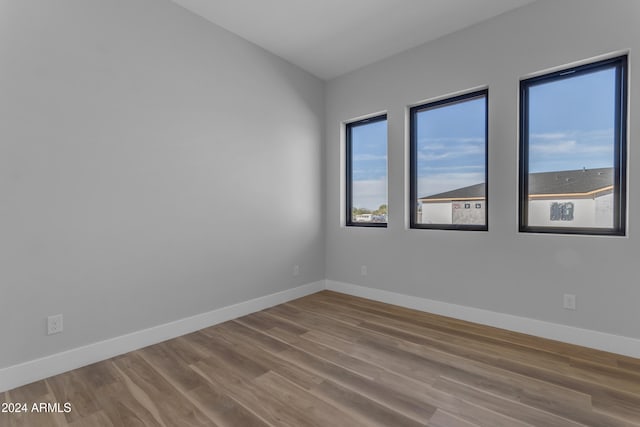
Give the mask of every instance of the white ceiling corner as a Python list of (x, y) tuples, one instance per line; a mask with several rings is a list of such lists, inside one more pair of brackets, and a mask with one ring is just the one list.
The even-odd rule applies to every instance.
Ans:
[(395, 54), (475, 24), (536, 0), (288, 0), (171, 0), (185, 8), (304, 69), (322, 79), (330, 79)]

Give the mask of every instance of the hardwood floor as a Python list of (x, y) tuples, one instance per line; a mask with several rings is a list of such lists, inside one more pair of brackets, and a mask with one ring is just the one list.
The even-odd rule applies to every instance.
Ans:
[[(44, 402), (59, 403), (62, 411), (53, 413), (0, 414), (0, 426), (324, 426), (421, 426), (444, 427), (594, 426), (603, 427), (640, 426), (640, 360), (492, 328), (331, 292), (325, 291), (279, 306), (0, 394), (0, 404), (11, 402), (37, 403)], [(62, 405), (69, 401), (73, 409), (65, 414)]]

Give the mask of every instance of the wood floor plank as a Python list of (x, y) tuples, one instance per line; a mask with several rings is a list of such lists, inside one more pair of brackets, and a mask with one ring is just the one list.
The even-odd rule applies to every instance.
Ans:
[(569, 420), (561, 417), (521, 403), (514, 400), (510, 400), (474, 387), (470, 385), (442, 376), (434, 386), (439, 389), (461, 397), (466, 400), (474, 403), (478, 405), (506, 415), (516, 413), (518, 414), (518, 419), (533, 425), (542, 425), (548, 427), (584, 427), (584, 424)]
[[(277, 373), (305, 390), (309, 390), (313, 388), (324, 381), (324, 378), (307, 369), (304, 369), (292, 364), (278, 356), (279, 353), (290, 347), (270, 337), (265, 335), (258, 341), (255, 336), (251, 335), (251, 329), (238, 325), (230, 330), (219, 329), (217, 336), (211, 337), (215, 340), (223, 339), (224, 345), (230, 345), (233, 349), (269, 370)], [(268, 341), (266, 339), (270, 340), (273, 344), (263, 347), (260, 346)], [(278, 351), (271, 351), (274, 347), (275, 342), (278, 344)]]
[(77, 420), (91, 416), (94, 413), (100, 411), (99, 402), (93, 390), (89, 388), (86, 382), (82, 381), (77, 371), (70, 372), (47, 379), (46, 382), (52, 391), (55, 397), (57, 402), (73, 402), (73, 410), (65, 415), (68, 422), (72, 423)]
[(426, 420), (437, 409), (426, 400), (411, 395), (414, 390), (410, 383), (406, 383), (404, 393), (396, 389), (391, 395), (389, 388), (372, 379), (320, 357), (312, 355), (293, 346), (290, 350), (281, 353), (281, 357), (290, 363), (310, 369), (318, 375), (329, 379), (343, 386), (356, 391), (373, 400), (385, 404), (418, 420)]
[(591, 407), (591, 396), (568, 388), (558, 386), (529, 377), (516, 374), (509, 367), (518, 362), (490, 354), (485, 354), (478, 350), (472, 350), (467, 347), (445, 343), (421, 336), (378, 325), (371, 326), (368, 322), (363, 322), (360, 327), (390, 336), (459, 356), (471, 362), (479, 362), (489, 366), (501, 368), (501, 370), (487, 369), (483, 368), (473, 373), (468, 371), (464, 374), (476, 378), (487, 388), (494, 393), (504, 394), (517, 397), (520, 401), (553, 410), (572, 409), (577, 408), (586, 409)]
[(382, 427), (393, 426), (420, 427), (426, 424), (422, 421), (418, 421), (414, 418), (410, 417), (377, 402), (358, 392), (342, 386), (334, 381), (326, 380), (311, 390), (311, 393), (355, 416), (364, 421), (366, 425), (378, 426)]
[(430, 427), (480, 427), (479, 425), (455, 416), (443, 410), (438, 409), (431, 418), (428, 425)]
[[(397, 371), (404, 377), (402, 383), (406, 390), (410, 390), (415, 399), (419, 399), (430, 408), (444, 408), (467, 420), (482, 420), (483, 425), (504, 425), (523, 426), (528, 424), (518, 422), (493, 411), (465, 401), (452, 394), (434, 388), (430, 384), (436, 381), (438, 377), (430, 378), (425, 382), (423, 375), (416, 375), (417, 371), (410, 369), (399, 368), (394, 365), (391, 369)], [(312, 331), (305, 335), (312, 336), (320, 342), (336, 348), (342, 348), (343, 342), (322, 334)], [(358, 355), (374, 364), (385, 365), (385, 359), (371, 359), (365, 354)], [(402, 393), (398, 388), (394, 388), (386, 381), (383, 385), (396, 393)], [(403, 409), (408, 413), (415, 411), (416, 407)], [(427, 414), (427, 418), (435, 412), (429, 409)], [(389, 381), (391, 377), (382, 377)]]
[(214, 426), (225, 427), (335, 426), (528, 427), (640, 427), (640, 360), (359, 298), (327, 290), (95, 364), (1, 393), (0, 402), (48, 403), (53, 410), (68, 401), (72, 406), (72, 412), (52, 410), (39, 413), (0, 413), (0, 427), (150, 427)]
[(98, 396), (102, 410), (114, 427), (129, 426), (159, 427), (160, 426), (165, 427), (145, 405), (141, 404), (137, 398), (130, 391), (125, 383), (125, 379), (119, 376), (119, 381), (104, 385), (96, 392)]
[(509, 358), (517, 361), (543, 363), (548, 367), (554, 365), (569, 367), (570, 359), (564, 356), (558, 356), (549, 352), (532, 350), (528, 348), (516, 346), (506, 346), (503, 342), (493, 341), (478, 341), (474, 335), (473, 339), (457, 330), (452, 333), (449, 329), (437, 328), (430, 324), (427, 326), (409, 319), (399, 320), (376, 314), (366, 313), (366, 318), (356, 310), (348, 308), (343, 308), (336, 304), (329, 305), (322, 302), (301, 302), (296, 304), (303, 304), (310, 311), (351, 323), (355, 326), (359, 326), (372, 328), (381, 327), (393, 329), (418, 336), (425, 340), (431, 339), (430, 345), (457, 345), (470, 350), (477, 349), (483, 354), (491, 355), (501, 358)]
[[(414, 391), (405, 380), (400, 387), (392, 388), (393, 394), (389, 393), (388, 385), (381, 386), (374, 378), (384, 377), (385, 373), (379, 368), (369, 366), (360, 361), (357, 366), (352, 363), (346, 363), (351, 369), (345, 366), (345, 358), (336, 356), (335, 360), (337, 369), (331, 370), (321, 363), (338, 354), (328, 349), (328, 353), (312, 342), (300, 339), (286, 331), (274, 328), (270, 333), (277, 338), (287, 337), (289, 352), (295, 352), (298, 357), (305, 357), (304, 353), (308, 348), (305, 343), (311, 345), (313, 351), (307, 351), (307, 357), (320, 355), (319, 365), (304, 363), (297, 364), (285, 351), (279, 358), (277, 354), (270, 354), (265, 351), (254, 351), (252, 356), (262, 361), (269, 360), (271, 370), (278, 373), (284, 377), (315, 394), (334, 386), (338, 389), (344, 389), (346, 393), (353, 393), (361, 396), (375, 408), (384, 407), (397, 414), (405, 414), (420, 423), (424, 421), (435, 410), (426, 401), (417, 399), (412, 396)], [(242, 339), (242, 329), (236, 329), (234, 334), (228, 338), (245, 351), (253, 347), (252, 337), (246, 335)], [(321, 356), (330, 354), (329, 358)]]
[(353, 296), (330, 291), (326, 291), (312, 295), (310, 300), (323, 300), (338, 304), (347, 304), (369, 308), (376, 308), (382, 311), (401, 315), (408, 319), (423, 320), (428, 324), (439, 325), (457, 330), (473, 332), (479, 338), (497, 339), (509, 343), (518, 344), (531, 349), (531, 351), (542, 351), (551, 353), (561, 357), (571, 357), (594, 361), (604, 365), (615, 366), (626, 363), (638, 366), (638, 359), (594, 349), (590, 349), (570, 344), (483, 325), (476, 324), (466, 321), (419, 311)]
[(110, 360), (109, 360), (96, 363), (73, 370), (79, 382), (85, 383), (87, 388), (94, 389), (107, 385), (116, 383), (121, 379)]
[(304, 416), (298, 418), (298, 425), (324, 426), (331, 425), (339, 426), (339, 425), (359, 427), (365, 427), (371, 424), (365, 420), (361, 419), (350, 410), (343, 410), (339, 407), (328, 403), (305, 390), (299, 388), (281, 376), (274, 372), (270, 372), (259, 377), (255, 382), (264, 390), (282, 402), (286, 402), (304, 411)]
[[(467, 382), (481, 385), (486, 391), (515, 399), (522, 403), (563, 416), (574, 413), (578, 410), (587, 410), (591, 408), (591, 396), (587, 394), (578, 392), (565, 387), (557, 386), (553, 384), (517, 374), (512, 371), (503, 372), (490, 369), (482, 369), (475, 372), (466, 371), (462, 375)], [(474, 354), (462, 348), (454, 349), (459, 354), (477, 361), (479, 360), (504, 369), (508, 363), (510, 367), (514, 362), (484, 357), (480, 354)], [(380, 328), (375, 328), (376, 331), (381, 331), (393, 336), (401, 335), (406, 339), (412, 342), (421, 342), (405, 334), (390, 329)], [(442, 349), (441, 345), (428, 341), (429, 345)], [(599, 423), (606, 426), (611, 422), (604, 420)], [(368, 327), (364, 322), (362, 327)], [(487, 376), (482, 371), (486, 371)]]
[[(194, 369), (213, 384), (225, 390), (232, 398), (251, 410), (259, 417), (272, 426), (318, 426), (327, 425), (321, 419), (317, 419), (318, 414), (309, 412), (311, 408), (321, 406), (319, 402), (310, 401), (310, 397), (301, 389), (295, 389), (295, 394), (290, 393), (285, 389), (278, 388), (269, 377), (261, 381), (257, 380), (269, 374), (269, 370), (256, 377), (233, 368), (233, 364), (229, 364), (229, 359), (213, 357), (194, 364)], [(341, 412), (336, 407), (325, 407), (327, 414), (331, 414), (331, 419)], [(341, 414), (341, 419), (346, 420), (350, 418), (345, 414)], [(363, 425), (353, 420), (348, 420), (357, 425)], [(295, 396), (299, 397), (293, 400), (289, 400)], [(295, 386), (291, 384), (289, 388)]]
[(36, 403), (49, 394), (49, 389), (44, 379), (40, 381), (37, 381), (16, 389), (7, 392), (7, 397), (9, 401), (16, 402)]
[(483, 353), (503, 358), (509, 358), (516, 361), (543, 363), (548, 368), (556, 366), (560, 369), (567, 369), (569, 365), (569, 358), (563, 355), (558, 355), (544, 350), (531, 348), (492, 337), (473, 333), (473, 328), (451, 327), (447, 322), (428, 322), (421, 319), (404, 315), (386, 314), (382, 311), (351, 304), (342, 309), (342, 304), (325, 305), (324, 310), (320, 308), (323, 304), (315, 301), (299, 302), (293, 302), (287, 304), (297, 306), (305, 304), (306, 308), (317, 314), (320, 309), (320, 313), (326, 316), (335, 317), (336, 312), (345, 311), (356, 318), (360, 319), (359, 326), (365, 323), (371, 326), (376, 325), (395, 328), (402, 331), (413, 332), (425, 338), (431, 338), (436, 342), (457, 344), (469, 349), (479, 349)]
[(640, 360), (630, 359), (632, 358), (622, 358), (622, 357), (618, 360), (617, 361), (616, 366), (619, 368), (627, 370), (636, 373), (640, 372)]
[(207, 383), (199, 387), (188, 392), (191, 398), (198, 403), (201, 410), (220, 427), (233, 427), (237, 426), (256, 427), (265, 427), (269, 425), (265, 421), (243, 406), (238, 402), (229, 396), (221, 389), (216, 389), (211, 383)]
[(83, 417), (69, 424), (70, 427), (114, 427), (113, 423), (109, 419), (101, 409), (100, 411), (93, 413), (87, 417)]
[[(616, 413), (628, 420), (637, 420), (639, 406), (637, 398), (610, 388), (606, 389), (601, 388), (603, 383), (599, 381), (589, 381), (585, 378), (574, 378), (570, 376), (559, 376), (555, 374), (550, 374), (546, 369), (523, 365), (519, 369), (526, 374), (535, 373), (531, 378), (543, 380), (553, 379), (556, 384), (567, 390), (566, 384), (576, 387), (583, 395), (590, 392), (592, 396), (596, 396), (597, 406), (602, 414), (609, 414)], [(376, 339), (373, 348), (365, 345), (366, 350), (362, 349), (363, 356), (371, 361), (377, 357), (381, 360), (389, 359), (384, 355), (376, 354), (376, 347), (380, 347), (381, 339)], [(342, 325), (340, 332), (334, 335), (345, 342), (355, 341), (349, 334), (350, 325)], [(571, 406), (559, 405), (553, 398), (545, 401), (554, 406), (563, 415), (574, 410)], [(295, 321), (299, 321), (304, 314), (299, 310), (289, 310), (285, 313)], [(316, 330), (332, 333), (329, 328), (324, 328), (322, 320), (312, 316), (313, 321), (316, 325)], [(352, 349), (347, 348), (345, 351), (357, 352), (363, 341), (352, 343)], [(598, 425), (604, 425), (616, 423), (615, 419), (603, 418), (607, 419), (598, 421)], [(271, 315), (279, 316), (285, 311), (278, 307), (270, 311)], [(590, 414), (585, 418), (601, 418), (599, 414)], [(401, 367), (396, 369), (410, 369), (406, 363), (400, 363)], [(356, 336), (357, 332), (351, 328), (351, 335)], [(486, 372), (491, 373), (493, 367), (488, 367)], [(553, 387), (548, 387), (547, 392), (552, 391)], [(513, 368), (513, 361), (508, 362)], [(429, 382), (429, 377), (422, 379)], [(390, 359), (399, 359), (396, 357), (391, 357)], [(417, 375), (424, 375), (423, 371)], [(607, 407), (613, 410), (608, 412)], [(469, 368), (474, 364), (468, 364)], [(480, 370), (485, 369), (480, 366)], [(314, 329), (313, 334), (317, 333)]]
[(271, 329), (277, 327), (297, 335), (307, 332), (308, 330), (299, 325), (293, 324), (290, 322), (283, 321), (277, 318), (271, 317), (265, 315), (266, 311), (262, 311), (245, 316), (242, 318), (245, 323), (254, 328), (262, 331)]
[(165, 378), (169, 378), (176, 386), (186, 391), (197, 388), (206, 384), (205, 380), (189, 367), (189, 365), (200, 360), (200, 359), (187, 358), (188, 362), (178, 353), (164, 343), (144, 348), (138, 352), (155, 370), (164, 374)]
[[(495, 412), (461, 400), (455, 396), (435, 389), (427, 384), (418, 382), (408, 376), (403, 378), (402, 383), (404, 390), (400, 387), (393, 387), (392, 377), (382, 375), (376, 379), (388, 389), (386, 393), (387, 399), (394, 397), (401, 400), (394, 403), (402, 408), (407, 415), (411, 414), (421, 420), (429, 418), (434, 412), (432, 408), (441, 407), (449, 410), (468, 420), (481, 420), (487, 425), (500, 425), (524, 426), (528, 424), (518, 422)], [(321, 375), (325, 375), (344, 385), (353, 389), (358, 389), (361, 394), (371, 395), (372, 391), (357, 385), (359, 381), (354, 381), (355, 378), (348, 373), (333, 376), (331, 371), (322, 371), (323, 364), (315, 367)], [(289, 354), (285, 352), (282, 357), (289, 357), (292, 363), (299, 363), (309, 366), (314, 365), (303, 357), (301, 361), (297, 359), (305, 353)], [(286, 334), (276, 328), (269, 333), (276, 333), (281, 336)], [(404, 393), (411, 394), (410, 398)], [(346, 382), (345, 378), (351, 380)]]
[(117, 358), (113, 363), (125, 378), (125, 382), (131, 393), (154, 417), (160, 423), (168, 426), (182, 424), (191, 426), (206, 427), (214, 426), (213, 422), (209, 419), (188, 400), (182, 394), (174, 392), (174, 388), (156, 371), (136, 352)]
[[(615, 376), (605, 380), (599, 373), (592, 372), (587, 376), (573, 370), (568, 366), (562, 370), (552, 370), (542, 361), (536, 366), (505, 358), (497, 362), (489, 362), (487, 369), (479, 367), (480, 371), (485, 370), (489, 373), (496, 367), (541, 381), (555, 385), (568, 390), (572, 389), (584, 395), (589, 395), (594, 404), (601, 413), (622, 416), (629, 420), (636, 420), (640, 415), (640, 401), (637, 396), (628, 392), (626, 387), (622, 390), (616, 387), (623, 385), (627, 386), (626, 381), (622, 384)], [(566, 412), (567, 407), (571, 412), (572, 408), (565, 405), (558, 405), (556, 400), (546, 400), (548, 404), (555, 405), (557, 411)], [(342, 339), (349, 340), (346, 325), (340, 333)], [(290, 312), (291, 317), (301, 316), (300, 312)], [(376, 339), (376, 347), (387, 339)], [(475, 363), (467, 363), (469, 370), (473, 367)], [(279, 310), (274, 310), (274, 314), (278, 315)], [(367, 357), (376, 357), (373, 353)], [(322, 325), (315, 329), (322, 330)], [(405, 345), (405, 349), (410, 349), (410, 346)], [(452, 364), (452, 360), (444, 364)], [(518, 377), (512, 375), (514, 380)], [(546, 391), (551, 392), (551, 387)], [(527, 390), (533, 390), (530, 386)], [(461, 366), (453, 364), (452, 366)]]

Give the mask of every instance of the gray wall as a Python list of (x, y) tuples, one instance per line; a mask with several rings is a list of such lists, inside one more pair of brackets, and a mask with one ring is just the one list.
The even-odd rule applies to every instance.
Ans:
[[(640, 243), (636, 225), (640, 179), (635, 167), (640, 161), (640, 150), (635, 149), (636, 135), (640, 134), (637, 112), (640, 108), (640, 86), (638, 82), (640, 39), (640, 2), (636, 0), (541, 0), (528, 6), (330, 81), (326, 90), (327, 192), (327, 279), (606, 332), (640, 338), (638, 323), (638, 258)], [(626, 238), (521, 234), (517, 232), (518, 87), (519, 79), (532, 73), (616, 51), (630, 48), (630, 103), (629, 200), (630, 224)], [(407, 230), (405, 107), (420, 101), (484, 85), (489, 85), (489, 232)], [(340, 223), (342, 203), (340, 122), (386, 109), (389, 119), (389, 229), (344, 228)], [(562, 296), (564, 292), (577, 294), (576, 312), (562, 310)], [(368, 265), (368, 276), (360, 276), (360, 265)]]
[[(323, 164), (323, 82), (165, 0), (0, 0), (0, 368), (311, 282), (324, 279)], [(66, 330), (60, 335), (46, 336), (45, 316), (63, 312)], [(300, 264), (300, 276), (292, 276), (293, 264)]]

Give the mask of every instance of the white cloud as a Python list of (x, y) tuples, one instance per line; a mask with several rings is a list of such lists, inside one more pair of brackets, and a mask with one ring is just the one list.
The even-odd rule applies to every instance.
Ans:
[(386, 179), (382, 178), (381, 179), (371, 180), (360, 180), (352, 182), (353, 198), (352, 203), (353, 207), (365, 208), (373, 210), (377, 209), (381, 204), (387, 204), (387, 183)]
[(448, 146), (440, 144), (422, 147), (418, 150), (418, 160), (425, 161), (441, 160), (447, 158), (456, 158), (475, 155), (483, 155), (485, 150), (484, 145), (482, 144), (461, 144)]
[(602, 129), (586, 131), (576, 131), (576, 130), (561, 132), (539, 133), (533, 133), (529, 136), (531, 140), (576, 140), (580, 141), (587, 140), (593, 140), (604, 139), (611, 140), (614, 131), (611, 127), (610, 129)]
[[(455, 143), (484, 143), (485, 139), (482, 137), (442, 137), (438, 138), (422, 138), (418, 141), (423, 144), (425, 143), (430, 145), (434, 145), (434, 143), (442, 143), (439, 145), (443, 147), (446, 146), (450, 146), (452, 142)], [(443, 143), (449, 143), (447, 144), (441, 144)]]
[(569, 169), (576, 168), (575, 161), (586, 164), (596, 164), (611, 157), (613, 153), (613, 128), (587, 131), (573, 131), (549, 133), (532, 133), (530, 140), (530, 149), (532, 156), (532, 161), (537, 162), (543, 161), (547, 164), (552, 161), (561, 163), (557, 167)]
[(574, 140), (566, 140), (568, 141), (563, 141), (551, 143), (532, 143), (530, 147), (531, 152), (538, 154), (559, 154), (574, 153), (576, 150), (577, 142)]
[(427, 177), (418, 178), (418, 198), (440, 193), (484, 182), (485, 180), (485, 176), (483, 172), (461, 172), (459, 173), (447, 173), (431, 174)]
[(420, 170), (431, 171), (451, 171), (452, 169), (459, 170), (469, 170), (484, 171), (485, 165), (466, 165), (464, 166), (424, 166), (420, 168)]
[(356, 161), (366, 161), (381, 160), (385, 160), (387, 159), (386, 155), (381, 155), (363, 154), (359, 154), (354, 156), (353, 155), (353, 160)]
[(566, 139), (571, 137), (568, 133), (558, 132), (554, 133), (543, 133), (531, 134), (529, 138), (534, 139), (553, 140)]
[(447, 152), (439, 154), (431, 153), (424, 153), (423, 151), (419, 151), (418, 154), (418, 160), (423, 161), (431, 161), (444, 159), (451, 156), (451, 153), (447, 153)]
[(387, 174), (387, 168), (363, 168), (361, 169), (354, 169), (353, 172), (354, 179), (360, 180), (369, 179), (383, 179)]
[(530, 149), (533, 154), (544, 155), (569, 154), (575, 157), (582, 154), (606, 154), (613, 153), (613, 146), (611, 143), (599, 144), (580, 144), (574, 140), (569, 140), (551, 144), (541, 143), (537, 143), (531, 144)]

